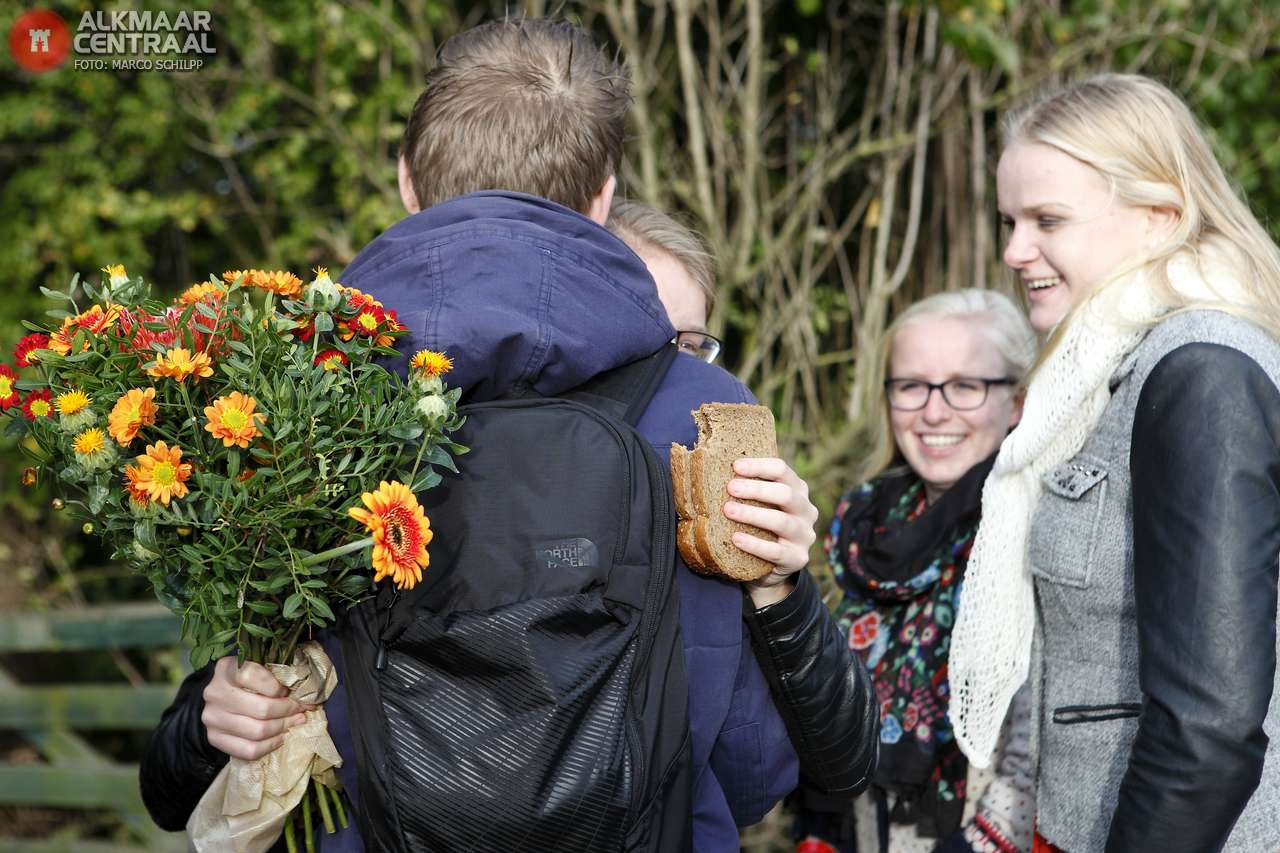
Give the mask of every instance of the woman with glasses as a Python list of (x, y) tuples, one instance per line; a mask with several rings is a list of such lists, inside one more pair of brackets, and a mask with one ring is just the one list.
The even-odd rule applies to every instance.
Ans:
[(1037, 755), (1037, 846), (1040, 850), (1183, 853), (1280, 850), (1280, 675), (1277, 670), (1277, 558), (1280, 542), (1280, 249), (1235, 189), (1186, 103), (1161, 84), (1142, 76), (1105, 74), (1071, 83), (1008, 115), (997, 173), (998, 204), (1009, 233), (1002, 257), (1027, 289), (1032, 326), (1051, 337), (1027, 391), (1021, 424), (1001, 448), (983, 494), (983, 521), (969, 562), (951, 654), (952, 717), (959, 742), (974, 762), (987, 761), (1009, 697), (1030, 674)]
[(975, 778), (954, 739), (948, 714), (948, 654), (967, 557), (978, 525), (982, 487), (1001, 442), (1021, 418), (1021, 388), (1037, 353), (1037, 340), (1023, 312), (1006, 297), (993, 291), (971, 289), (933, 295), (905, 309), (887, 330), (879, 351), (884, 393), (874, 448), (863, 468), (867, 480), (840, 499), (825, 545), (829, 563), (844, 594), (835, 611), (850, 644), (871, 670), (881, 708), (880, 759), (871, 790), (854, 804), (854, 827), (848, 827), (847, 813), (821, 808), (820, 799), (803, 792), (796, 833), (802, 853), (856, 849), (859, 853), (932, 851), (941, 843), (946, 851), (1030, 850), (1033, 803), (1025, 710), (1011, 724), (995, 782)]

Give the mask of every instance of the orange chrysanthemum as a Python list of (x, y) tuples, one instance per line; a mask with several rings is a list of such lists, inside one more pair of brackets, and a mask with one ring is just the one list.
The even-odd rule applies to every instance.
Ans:
[(202, 282), (193, 285), (183, 292), (176, 301), (183, 306), (206, 300), (213, 302), (223, 299), (226, 295), (226, 288), (213, 282)]
[(415, 353), (410, 362), (411, 369), (424, 376), (440, 376), (452, 369), (454, 362), (443, 353), (423, 349)]
[(139, 472), (134, 483), (138, 489), (147, 493), (149, 500), (158, 502), (168, 505), (171, 499), (184, 497), (188, 492), (186, 482), (192, 474), (192, 464), (180, 462), (183, 452), (181, 448), (176, 446), (171, 448), (162, 440), (153, 445), (148, 445), (145, 454), (136, 456)]
[(285, 271), (257, 271), (259, 275), (255, 277), (254, 284), (261, 289), (268, 290), (283, 297), (290, 298), (297, 296), (303, 291), (303, 281), (293, 273)]
[(152, 425), (156, 422), (158, 408), (154, 402), (155, 388), (148, 388), (144, 390), (131, 389), (117, 400), (108, 416), (108, 432), (115, 441), (122, 446), (127, 446), (136, 436), (141, 427)]
[(139, 482), (142, 472), (140, 468), (129, 464), (124, 470), (124, 485), (132, 503), (141, 506), (148, 506), (152, 502), (148, 490), (140, 486)]
[[(47, 348), (61, 355), (65, 356), (70, 354), (73, 340), (79, 328), (74, 317), (68, 317), (63, 320), (62, 326), (51, 335)], [(87, 351), (90, 347), (90, 343), (87, 339), (82, 344), (81, 351)]]
[(236, 390), (227, 395), (216, 399), (212, 405), (205, 408), (204, 413), (207, 419), (205, 429), (217, 439), (221, 439), (225, 447), (238, 446), (247, 450), (250, 441), (259, 436), (258, 423), (265, 422), (266, 416), (261, 413), (255, 413), (256, 402), (254, 398), (243, 394)]
[(372, 563), (375, 570), (375, 582), (390, 576), (398, 589), (411, 589), (422, 579), (422, 571), (429, 563), (427, 547), (433, 536), (427, 517), (412, 491), (403, 483), (382, 481), (377, 491), (364, 493), (361, 498), (368, 510), (353, 506), (348, 511), (350, 516), (366, 526), (374, 541)]
[(168, 350), (159, 358), (154, 366), (146, 371), (153, 377), (170, 377), (182, 383), (187, 377), (192, 376), (196, 379), (206, 378), (213, 374), (212, 361), (204, 351), (193, 354), (185, 348), (179, 347)]

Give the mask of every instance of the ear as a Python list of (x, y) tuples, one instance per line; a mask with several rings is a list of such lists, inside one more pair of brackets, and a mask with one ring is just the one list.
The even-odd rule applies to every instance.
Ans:
[(1009, 427), (1011, 430), (1019, 424), (1022, 416), (1026, 393), (1025, 390), (1020, 390), (1015, 395), (1012, 401), (1012, 409)]
[(1147, 232), (1150, 245), (1157, 245), (1167, 239), (1177, 225), (1180, 219), (1180, 214), (1176, 209), (1168, 207), (1153, 207), (1149, 209), (1147, 225)]
[(615, 193), (617, 181), (615, 176), (611, 174), (600, 187), (590, 201), (585, 215), (590, 219), (603, 227), (607, 221), (613, 197)]
[(421, 210), (404, 155), (402, 153), (398, 159), (397, 175), (400, 197), (405, 208), (409, 214), (415, 214)]

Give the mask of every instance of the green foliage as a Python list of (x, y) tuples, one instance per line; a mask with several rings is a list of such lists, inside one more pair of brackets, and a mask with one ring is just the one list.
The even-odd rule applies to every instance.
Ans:
[[(198, 667), (235, 645), (252, 660), (287, 662), (303, 631), (331, 623), (335, 613), (372, 591), (367, 539), (359, 539), (347, 510), (383, 481), (402, 482), (419, 492), (439, 482), (432, 466), (452, 468), (451, 454), (464, 451), (444, 436), (460, 425), (456, 392), (444, 393), (438, 379), (416, 378), (408, 385), (376, 362), (405, 330), (368, 297), (340, 290), (322, 271), (304, 294), (299, 280), (286, 273), (241, 272), (229, 286), (212, 281), (169, 305), (154, 301), (141, 278), (129, 280), (121, 268), (99, 285), (74, 280), (66, 292), (45, 291), (69, 310), (17, 385), (30, 399), (47, 390), (58, 404), (56, 416), (9, 406), (6, 430), (35, 441), (22, 447), (70, 493), (66, 502), (129, 564), (147, 575), (159, 599), (183, 618), (184, 636), (193, 643), (192, 665)], [(440, 399), (438, 415), (426, 420), (420, 410), (423, 399)], [(77, 393), (90, 402), (78, 411), (66, 404)], [(77, 297), (94, 303), (83, 311)]]

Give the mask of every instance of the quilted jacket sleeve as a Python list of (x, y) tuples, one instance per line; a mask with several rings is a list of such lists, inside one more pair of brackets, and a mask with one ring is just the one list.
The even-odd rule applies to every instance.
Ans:
[(749, 602), (743, 607), (757, 658), (770, 684), (773, 697), (799, 758), (802, 779), (806, 786), (824, 794), (851, 798), (867, 788), (878, 757), (878, 710), (869, 676), (860, 660), (851, 652), (807, 571), (800, 571), (796, 588), (784, 600), (756, 611)]
[(204, 708), (203, 691), (214, 674), (212, 663), (183, 680), (173, 702), (165, 712), (151, 737), (140, 765), (140, 784), (143, 801), (156, 824), (167, 831), (182, 830), (200, 798), (228, 759), (227, 755), (209, 745), (201, 718)]

